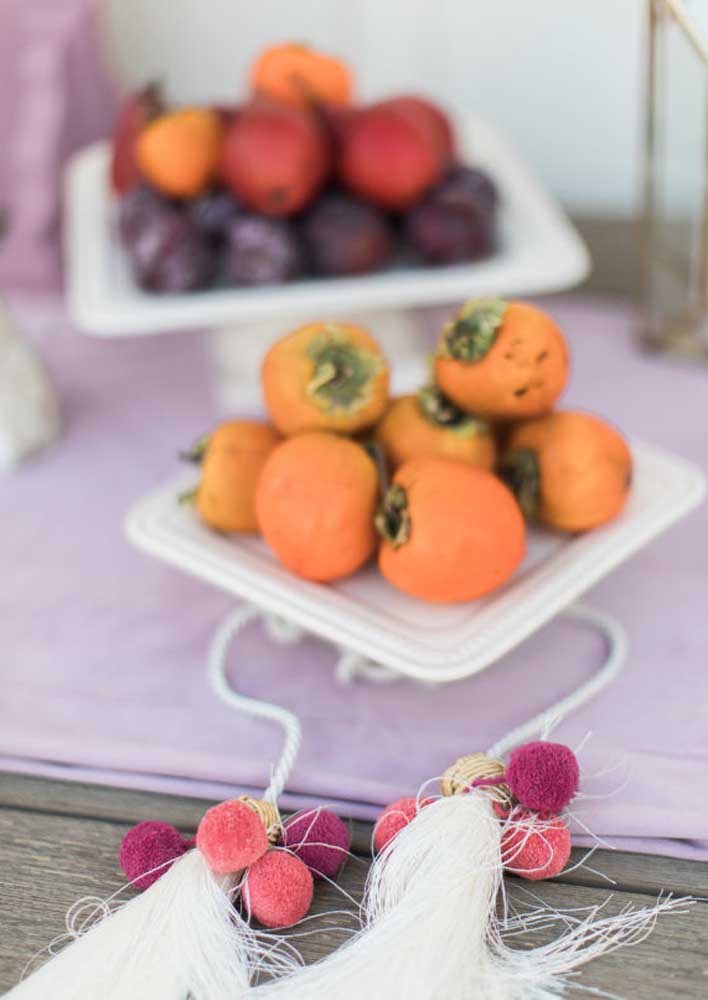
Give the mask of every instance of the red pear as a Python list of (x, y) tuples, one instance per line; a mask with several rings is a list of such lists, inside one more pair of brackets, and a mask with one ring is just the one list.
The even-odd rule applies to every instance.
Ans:
[(409, 106), (398, 107), (390, 100), (361, 110), (346, 120), (340, 136), (339, 157), (339, 174), (345, 185), (356, 194), (388, 210), (405, 211), (421, 198), (442, 177), (449, 160), (449, 154), (441, 148), (441, 129), (433, 125), (430, 117), (422, 114)]
[(428, 129), (434, 136), (441, 154), (449, 163), (455, 158), (456, 150), (456, 140), (453, 126), (449, 117), (441, 107), (427, 98), (416, 95), (404, 95), (382, 102), (382, 106), (387, 106), (419, 122), (423, 128)]
[(260, 100), (256, 100), (242, 109), (227, 131), (222, 144), (221, 178), (239, 200), (254, 211), (273, 216), (287, 216), (301, 210), (318, 192), (330, 168), (331, 146), (327, 136), (316, 118), (306, 110)]

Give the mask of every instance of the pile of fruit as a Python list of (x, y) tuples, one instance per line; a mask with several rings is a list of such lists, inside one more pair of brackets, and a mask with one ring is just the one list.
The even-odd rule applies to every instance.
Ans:
[(366, 106), (355, 105), (349, 69), (339, 60), (299, 45), (281, 45), (266, 50), (251, 69), (251, 97), (243, 106), (168, 108), (158, 88), (152, 85), (131, 96), (124, 104), (114, 132), (111, 178), (118, 201), (118, 228), (139, 285), (152, 291), (178, 292), (218, 285), (249, 286), (283, 282), (300, 277), (356, 275), (390, 266), (440, 265), (476, 260), (493, 251), (497, 197), (493, 181), (482, 171), (459, 163), (454, 129), (444, 111), (428, 99), (407, 94)]
[(468, 602), (491, 592), (508, 580), (525, 556), (527, 520), (568, 532), (588, 531), (615, 517), (623, 508), (631, 486), (632, 458), (624, 438), (606, 422), (588, 413), (554, 409), (567, 381), (569, 361), (565, 337), (548, 315), (529, 304), (492, 299), (470, 300), (443, 326), (433, 362), (433, 381), (414, 395), (388, 400), (389, 368), (377, 343), (363, 328), (344, 323), (316, 322), (299, 328), (273, 344), (262, 365), (262, 387), (270, 422), (231, 420), (197, 443), (187, 457), (201, 463), (201, 482), (188, 496), (204, 523), (218, 532), (260, 532), (280, 563), (302, 578), (330, 583), (353, 574), (377, 553), (379, 570), (392, 585), (417, 598), (435, 602)]

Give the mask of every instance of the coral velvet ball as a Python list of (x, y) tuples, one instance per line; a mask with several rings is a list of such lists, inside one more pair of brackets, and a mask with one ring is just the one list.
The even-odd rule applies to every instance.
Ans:
[(203, 855), (213, 872), (220, 874), (234, 873), (241, 870), (259, 859), (268, 849), (269, 844), (265, 827), (259, 816), (244, 802), (236, 800), (221, 803), (207, 810), (199, 825), (197, 833), (197, 847)]
[(570, 857), (571, 843), (570, 833), (565, 823), (557, 817), (548, 822), (539, 824), (538, 829), (511, 826), (502, 836), (501, 850), (503, 863), (507, 870), (528, 880), (540, 880), (554, 877), (562, 871)]
[(374, 830), (374, 847), (376, 852), (383, 850), (387, 845), (416, 815), (419, 810), (431, 802), (431, 799), (420, 800), (415, 797), (402, 797), (385, 808), (377, 820)]
[(307, 914), (313, 897), (313, 878), (308, 868), (299, 858), (285, 850), (276, 848), (269, 851), (249, 867), (242, 888), (242, 897), (247, 913), (265, 926), (273, 929), (286, 927), (296, 923)]
[(507, 784), (515, 798), (526, 808), (540, 813), (553, 814), (560, 812), (570, 801), (577, 791), (579, 782), (579, 768), (575, 756), (570, 748), (562, 744), (539, 741), (523, 745), (512, 752), (505, 773)]

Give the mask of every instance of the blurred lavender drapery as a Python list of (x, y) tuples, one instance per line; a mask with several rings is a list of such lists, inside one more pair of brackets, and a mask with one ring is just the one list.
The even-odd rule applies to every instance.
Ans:
[(60, 284), (59, 247), (62, 168), (68, 156), (79, 147), (110, 132), (115, 106), (115, 90), (103, 58), (99, 30), (100, 0), (4, 0), (0, 7), (0, 208), (3, 218), (3, 235), (0, 239), (0, 289), (54, 289)]

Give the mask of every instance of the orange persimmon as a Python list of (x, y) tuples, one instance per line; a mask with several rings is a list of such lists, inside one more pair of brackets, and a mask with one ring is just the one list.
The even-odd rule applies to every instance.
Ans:
[(525, 555), (525, 524), (519, 508), (510, 491), (490, 472), (470, 465), (438, 458), (416, 458), (405, 463), (397, 471), (376, 516), (376, 526), (383, 540), (379, 552), (379, 568), (384, 577), (397, 588), (417, 598), (438, 603), (471, 601), (500, 587), (512, 574)]
[(301, 44), (287, 43), (270, 47), (264, 51), (253, 66), (251, 73), (251, 85), (254, 92), (278, 102), (303, 107), (315, 104), (339, 107), (348, 105), (351, 101), (352, 83), (350, 71), (342, 61)]
[(374, 461), (362, 446), (346, 438), (323, 432), (312, 432), (293, 437), (277, 447), (265, 465), (257, 488), (256, 507), (259, 526), (264, 538), (282, 564), (300, 577), (323, 582), (336, 580), (352, 574), (369, 559), (375, 549), (376, 537), (373, 523), (378, 493), (378, 475)]
[(618, 431), (602, 419), (585, 412), (561, 411), (520, 424), (511, 431), (500, 466), (499, 473), (515, 494), (525, 514), (549, 526), (566, 531), (577, 532), (592, 529), (615, 517), (623, 508), (629, 493), (632, 477), (632, 456), (626, 441)]
[(162, 115), (154, 119), (142, 129), (136, 140), (135, 153), (137, 164), (144, 177), (157, 189), (168, 196), (179, 198), (192, 198), (202, 193), (214, 178), (218, 164), (222, 134), (221, 118), (216, 111), (206, 108), (187, 108)]
[(254, 420), (232, 420), (222, 424), (197, 444), (190, 455), (192, 459), (201, 461), (201, 479), (196, 492), (195, 505), (200, 518), (210, 527), (221, 532), (257, 532), (255, 505), (256, 486), (265, 462), (281, 439), (280, 435), (267, 424)]
[(434, 371), (435, 381), (446, 395), (461, 408), (477, 415), (500, 420), (520, 419), (542, 415), (550, 410), (565, 387), (569, 366), (568, 349), (562, 333), (550, 317), (538, 308), (521, 302), (508, 302), (498, 299), (479, 299), (466, 302), (457, 315), (444, 325), (436, 355)]
[(489, 470), (493, 469), (496, 459), (496, 445), (493, 430), (489, 423), (462, 411), (443, 396), (437, 386), (429, 385), (422, 388), (417, 395), (405, 395), (393, 401), (375, 429), (375, 439), (381, 446), (390, 465), (395, 468), (409, 459), (421, 456), (445, 458), (465, 462)]
[(388, 366), (378, 344), (365, 330), (352, 324), (336, 322), (315, 322), (299, 328), (276, 342), (265, 355), (262, 367), (262, 386), (267, 409), (274, 424), (285, 435), (320, 429), (344, 433), (354, 433), (374, 424), (384, 412), (388, 399)]

